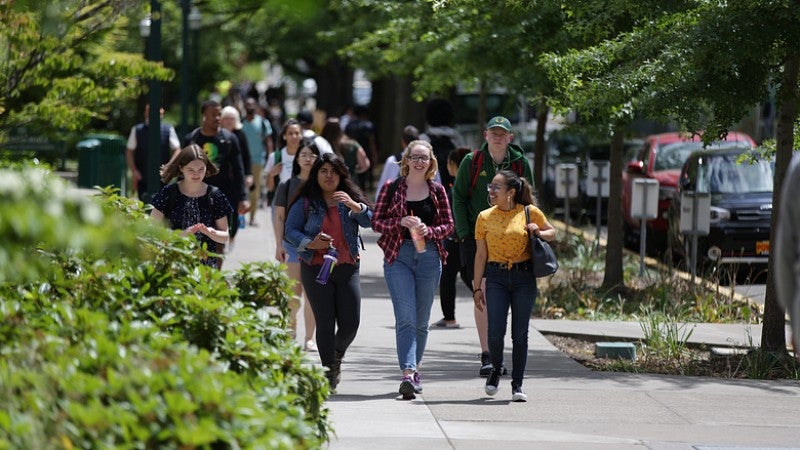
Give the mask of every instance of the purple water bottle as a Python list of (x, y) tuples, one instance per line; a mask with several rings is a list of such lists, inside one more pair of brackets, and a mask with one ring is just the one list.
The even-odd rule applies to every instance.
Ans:
[(331, 245), (326, 253), (323, 257), (323, 262), (318, 274), (316, 280), (319, 284), (323, 285), (327, 284), (331, 273), (336, 263), (337, 259), (338, 253), (335, 248)]

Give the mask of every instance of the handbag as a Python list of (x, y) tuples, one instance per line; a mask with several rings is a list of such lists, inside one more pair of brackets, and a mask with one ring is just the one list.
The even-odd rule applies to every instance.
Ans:
[[(546, 277), (555, 274), (559, 267), (556, 256), (551, 246), (546, 242), (532, 233), (528, 232), (529, 237), (530, 249), (532, 264), (531, 264), (533, 275), (537, 278)], [(526, 224), (531, 222), (527, 205), (525, 209)]]

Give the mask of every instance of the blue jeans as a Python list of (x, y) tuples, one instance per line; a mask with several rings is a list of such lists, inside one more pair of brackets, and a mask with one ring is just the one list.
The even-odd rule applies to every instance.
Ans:
[(395, 320), (397, 353), (400, 370), (415, 370), (422, 359), (427, 340), (430, 316), (434, 296), (439, 284), (442, 267), (436, 245), (428, 240), (426, 253), (417, 253), (412, 240), (405, 240), (401, 246), (396, 260), (389, 265), (384, 259), (384, 275), (393, 305)]
[(535, 278), (530, 270), (506, 269), (487, 264), (485, 271), (488, 326), (488, 342), (491, 362), (494, 368), (499, 369), (503, 362), (504, 343), (509, 307), (511, 311), (512, 359), (513, 366), (512, 375), (512, 380), (516, 385), (521, 386), (527, 361), (528, 345), (528, 327), (535, 300), (538, 293)]

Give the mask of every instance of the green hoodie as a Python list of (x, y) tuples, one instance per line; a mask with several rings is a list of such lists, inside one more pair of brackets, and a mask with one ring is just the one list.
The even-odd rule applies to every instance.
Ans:
[[(488, 145), (485, 141), (479, 151), (485, 153), (475, 184), (474, 193), (470, 196), (470, 187), (472, 183), (472, 163), (474, 152), (466, 155), (460, 165), (452, 188), (454, 217), (456, 232), (459, 239), (463, 239), (473, 236), (476, 219), (479, 212), (490, 207), (486, 187), (496, 174), (495, 166), (489, 153)], [(533, 177), (531, 168), (521, 147), (510, 143), (507, 150), (509, 160), (498, 169), (512, 169), (512, 162), (521, 159), (523, 160), (523, 175), (533, 187)]]

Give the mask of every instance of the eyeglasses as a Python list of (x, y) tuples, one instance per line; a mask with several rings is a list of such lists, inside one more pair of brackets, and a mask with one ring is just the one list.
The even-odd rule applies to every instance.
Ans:
[(420, 162), (425, 163), (429, 162), (431, 158), (427, 156), (409, 156), (408, 158), (410, 161), (415, 163)]
[(493, 192), (507, 188), (505, 186), (496, 184), (491, 184), (491, 183), (486, 186), (488, 192)]

